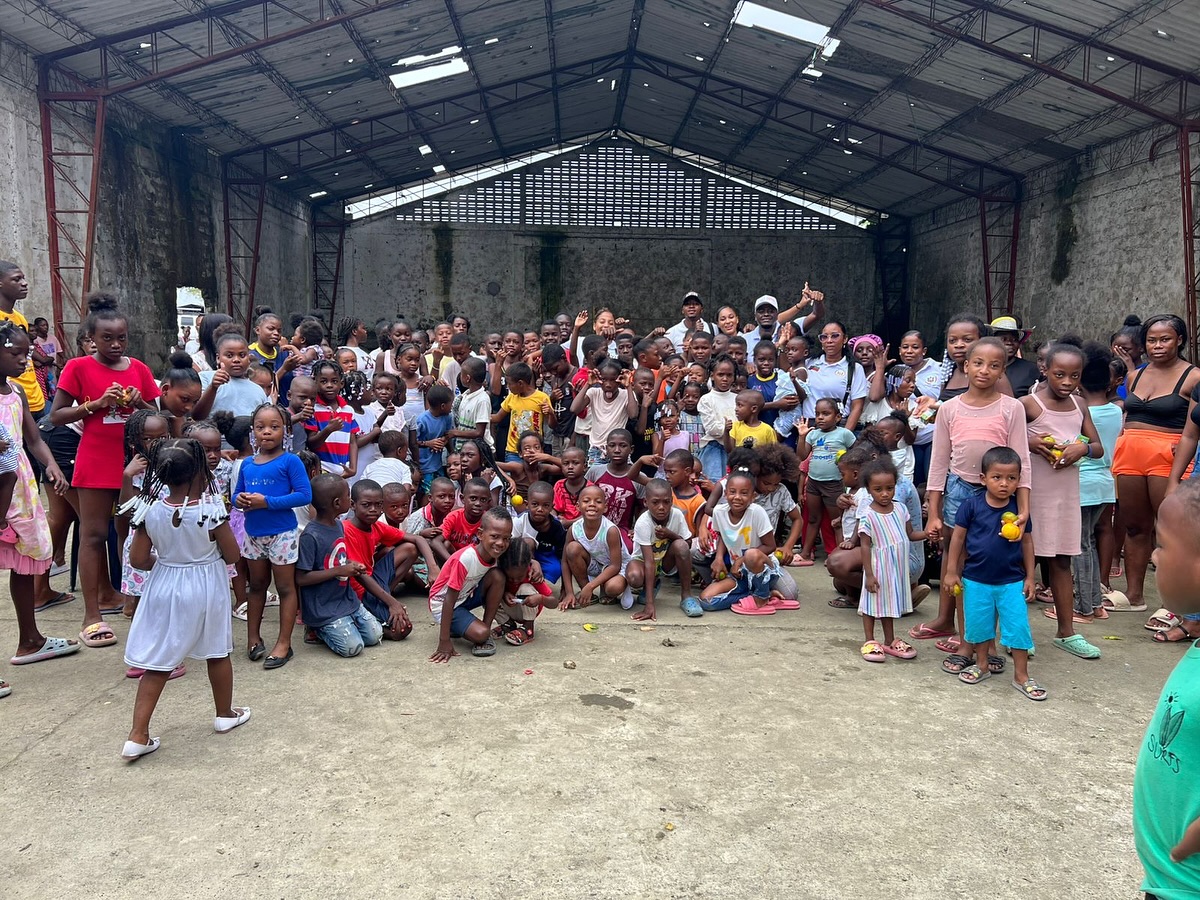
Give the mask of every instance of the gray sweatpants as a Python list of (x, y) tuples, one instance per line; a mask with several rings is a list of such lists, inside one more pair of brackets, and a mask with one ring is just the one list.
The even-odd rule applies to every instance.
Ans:
[(1074, 609), (1077, 614), (1084, 616), (1092, 616), (1094, 609), (1102, 606), (1101, 581), (1098, 552), (1095, 537), (1095, 531), (1101, 515), (1108, 503), (1081, 507), (1081, 554), (1072, 558), (1072, 565), (1075, 589)]

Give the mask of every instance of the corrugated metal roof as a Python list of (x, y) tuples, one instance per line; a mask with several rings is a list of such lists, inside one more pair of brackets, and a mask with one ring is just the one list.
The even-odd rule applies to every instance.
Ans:
[[(113, 85), (264, 39), (301, 28), (316, 30), (134, 89), (124, 96), (224, 154), (239, 154), (238, 163), (302, 195), (325, 190), (329, 202), (427, 179), (437, 164), (451, 171), (611, 130), (638, 135), (792, 186), (897, 214), (929, 210), (1086, 148), (1160, 123), (1085, 88), (1035, 72), (1032, 59), (1062, 61), (1072, 76), (1164, 111), (1177, 103), (1172, 77), (1132, 62), (1135, 56), (1194, 74), (1200, 19), (1185, 0), (1041, 0), (984, 5), (982, 0), (893, 0), (889, 9), (872, 0), (759, 0), (760, 5), (835, 28), (840, 47), (825, 60), (812, 44), (731, 23), (739, 0), (496, 0), (470, 5), (461, 0), (290, 0), (286, 6), (267, 0), (138, 0), (0, 0), (7, 8), (4, 31), (48, 55), (121, 31), (105, 62)], [(456, 47), (471, 71), (396, 90), (389, 81), (399, 59)], [(104, 73), (100, 52), (69, 56), (56, 64), (96, 83)], [(985, 36), (1011, 58), (946, 34), (924, 19), (932, 12), (941, 23)], [(358, 14), (349, 22), (318, 28), (321, 19), (345, 13)], [(1087, 50), (1055, 27), (1105, 45)], [(1004, 15), (1034, 20), (1052, 28), (1035, 31)], [(205, 122), (181, 98), (204, 107)], [(801, 74), (812, 63), (821, 77)]]

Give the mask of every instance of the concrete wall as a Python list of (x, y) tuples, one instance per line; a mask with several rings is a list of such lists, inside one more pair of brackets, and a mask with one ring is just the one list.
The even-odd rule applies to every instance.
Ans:
[[(224, 310), (226, 294), (222, 200), (219, 159), (174, 131), (149, 123), (134, 109), (113, 105), (106, 134), (97, 222), (93, 287), (114, 290), (131, 318), (131, 352), (159, 371), (175, 339), (175, 291), (178, 286), (200, 287), (209, 308)], [(34, 88), (0, 72), (0, 170), (10, 173), (10, 183), (0, 195), (0, 257), (22, 265), (32, 289), (22, 311), (31, 319), (36, 315), (52, 316), (39, 109)], [(308, 205), (271, 190), (264, 215), (257, 301), (291, 311), (309, 308), (312, 294), (310, 227)], [(63, 320), (69, 335), (74, 335), (77, 314), (66, 309)], [(59, 195), (59, 204), (74, 202), (74, 196)], [(0, 54), (19, 52), (6, 46)]]
[[(1074, 169), (1070, 163), (1042, 169), (1026, 179), (1022, 212), (1015, 309), (1026, 323), (1036, 325), (1038, 338), (1050, 338), (1068, 331), (1105, 340), (1131, 311), (1142, 316), (1168, 311), (1184, 316), (1182, 222), (1177, 158), (1172, 141), (1156, 162), (1149, 162), (1150, 144), (1157, 135), (1149, 134), (1099, 148), (1079, 159)], [(945, 208), (915, 221), (910, 256), (910, 287), (914, 322), (939, 342), (948, 316), (963, 309), (984, 315), (985, 306), (977, 204), (972, 201)], [(1063, 216), (1068, 208), (1074, 219), (1076, 237), (1061, 284), (1052, 278)]]
[(797, 299), (805, 281), (826, 292), (836, 316), (846, 318), (851, 329), (862, 329), (876, 317), (879, 291), (872, 238), (847, 224), (833, 233), (725, 231), (685, 232), (611, 229), (517, 230), (504, 226), (403, 224), (386, 215), (351, 226), (346, 243), (345, 311), (372, 323), (401, 311), (409, 321), (429, 325), (460, 310), (472, 319), (474, 333), (535, 324), (559, 311), (608, 306), (631, 320), (638, 331), (678, 321), (680, 301), (686, 290), (697, 290), (704, 299), (707, 316), (715, 317), (719, 305), (735, 305), (747, 322), (755, 297), (770, 293), (784, 301)]

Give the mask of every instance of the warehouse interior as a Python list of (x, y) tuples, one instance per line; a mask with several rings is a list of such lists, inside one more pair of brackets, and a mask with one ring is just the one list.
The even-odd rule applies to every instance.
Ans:
[(374, 319), (399, 312), (424, 325), (463, 310), (486, 329), (523, 316), (607, 305), (626, 311), (636, 325), (670, 318), (686, 290), (746, 309), (758, 294), (797, 295), (805, 280), (823, 288), (852, 331), (870, 326), (891, 337), (910, 325), (935, 333), (960, 308), (989, 317), (1012, 311), (1043, 330), (1107, 334), (1129, 313), (1175, 312), (1196, 331), (1196, 18), (1181, 0), (986, 2), (982, 0), (510, 0), (469, 5), (459, 0), (144, 0), (138, 3), (4, 0), (0, 36), (0, 162), (11, 175), (0, 213), (0, 243), (31, 278), (30, 314), (48, 315), (71, 347), (82, 294), (111, 287), (137, 318), (136, 350), (148, 361), (161, 360), (175, 340), (177, 289), (198, 288), (207, 306), (247, 320), (254, 306)]

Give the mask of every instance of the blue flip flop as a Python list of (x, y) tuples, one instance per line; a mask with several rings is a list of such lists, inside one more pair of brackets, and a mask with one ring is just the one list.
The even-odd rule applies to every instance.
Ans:
[(681, 600), (680, 606), (686, 616), (694, 618), (702, 616), (704, 611), (697, 597), (688, 597)]

